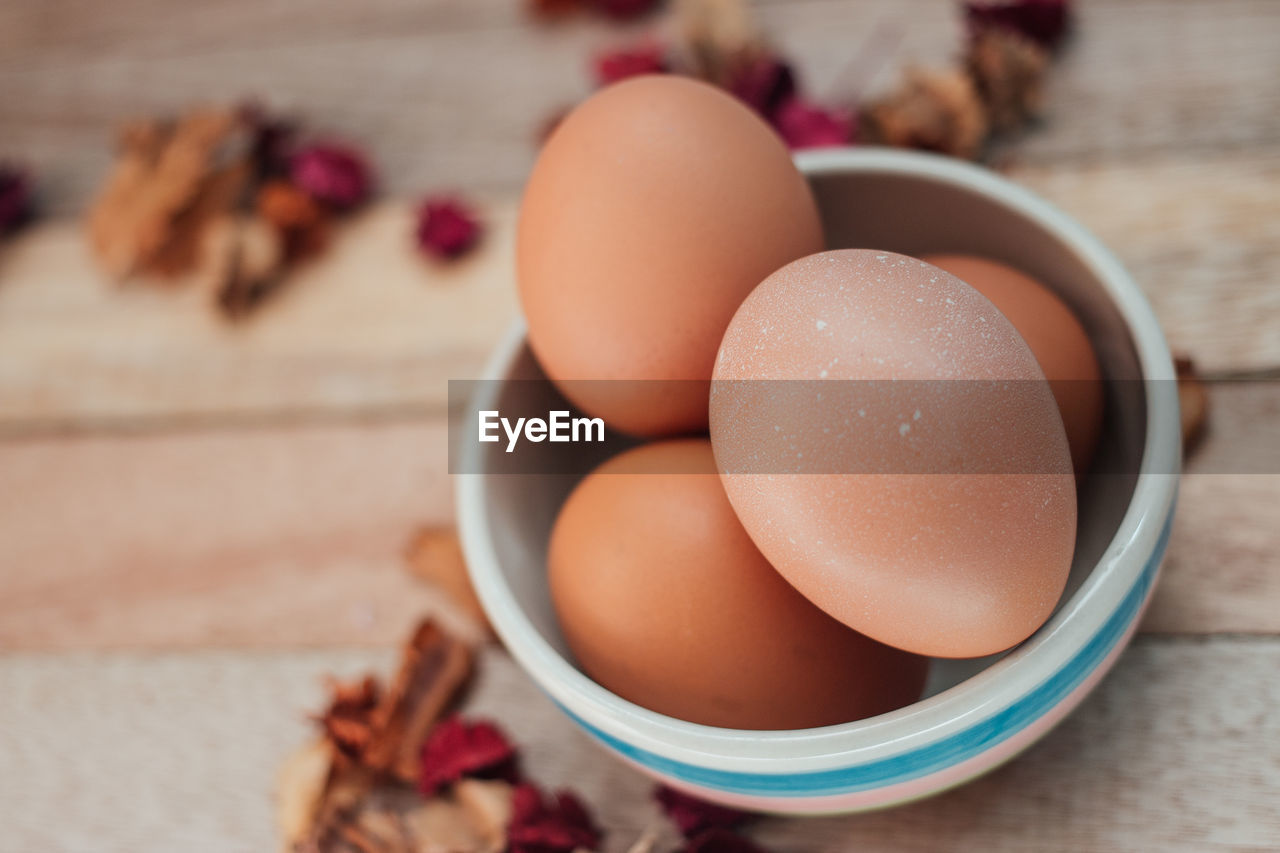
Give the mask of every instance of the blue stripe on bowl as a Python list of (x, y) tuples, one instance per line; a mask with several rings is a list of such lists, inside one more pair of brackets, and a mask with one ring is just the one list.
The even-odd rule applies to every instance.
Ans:
[(799, 797), (822, 796), (856, 792), (920, 778), (979, 755), (1039, 719), (1074, 690), (1111, 652), (1138, 614), (1154, 582), (1169, 539), (1173, 517), (1172, 507), (1153, 553), (1129, 592), (1096, 635), (1056, 673), (1004, 710), (942, 740), (899, 755), (865, 764), (810, 772), (778, 774), (751, 773), (708, 768), (673, 760), (626, 743), (590, 724), (561, 705), (562, 710), (591, 735), (621, 755), (656, 772), (703, 787), (736, 794)]

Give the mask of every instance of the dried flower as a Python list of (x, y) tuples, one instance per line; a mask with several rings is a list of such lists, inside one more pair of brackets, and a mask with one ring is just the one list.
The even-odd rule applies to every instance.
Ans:
[(1188, 456), (1198, 448), (1206, 433), (1209, 405), (1207, 385), (1200, 377), (1192, 359), (1186, 356), (1178, 356), (1174, 358), (1181, 417), (1181, 429), (1184, 456)]
[(287, 255), (285, 233), (260, 216), (252, 217), (238, 217), (228, 223), (231, 233), (229, 248), (222, 255), (224, 265), (217, 277), (219, 284), (216, 301), (221, 312), (229, 319), (236, 320), (248, 315), (279, 289), (285, 280), (284, 272)]
[(608, 17), (618, 20), (627, 20), (641, 16), (652, 11), (662, 4), (662, 0), (586, 0), (591, 6)]
[(240, 108), (240, 118), (250, 133), (250, 158), (254, 168), (256, 179), (260, 181), (283, 176), (288, 173), (290, 161), (295, 147), (298, 127), (295, 121), (270, 113), (261, 104), (250, 102)]
[(132, 123), (121, 133), (121, 150), (114, 167), (89, 214), (90, 238), (99, 262), (111, 277), (122, 280), (139, 273), (173, 277), (193, 269), (208, 225), (231, 210), (241, 196), (250, 171), (247, 161), (241, 156), (242, 129), (233, 114), (218, 110), (199, 110), (185, 116), (172, 125), (156, 121)]
[(316, 740), (292, 753), (278, 771), (276, 785), (277, 825), (287, 845), (298, 843), (310, 834), (320, 814), (333, 772), (333, 750), (325, 740)]
[(720, 85), (746, 103), (766, 118), (771, 118), (779, 108), (796, 93), (796, 81), (792, 67), (775, 54), (759, 51), (752, 51), (727, 64)]
[(729, 829), (740, 825), (751, 817), (748, 813), (712, 803), (664, 785), (655, 788), (654, 797), (666, 815), (687, 839), (710, 829)]
[(285, 259), (291, 262), (311, 257), (317, 254), (327, 245), (329, 233), (330, 215), (313, 196), (284, 180), (275, 180), (263, 185), (257, 194), (256, 205), (258, 213), (279, 231), (283, 244)]
[(1070, 6), (1068, 0), (997, 0), (997, 2), (965, 2), (964, 7), (965, 17), (971, 33), (975, 35), (989, 28), (1001, 28), (1020, 33), (1045, 48), (1051, 50), (1060, 44), (1070, 26)]
[(18, 167), (0, 163), (0, 238), (12, 233), (25, 223), (31, 214), (31, 186), (29, 176)]
[(557, 792), (553, 801), (548, 801), (533, 784), (522, 784), (514, 790), (512, 818), (507, 830), (508, 853), (572, 853), (577, 850), (597, 850), (603, 834), (579, 799), (568, 791)]
[(1048, 65), (1048, 55), (1042, 47), (1013, 31), (1001, 29), (990, 29), (977, 34), (970, 42), (965, 57), (966, 65), (995, 128), (1003, 130), (1014, 129), (1026, 123), (1040, 108), (1043, 77)]
[(447, 260), (458, 258), (475, 245), (481, 234), (481, 226), (473, 212), (456, 197), (429, 197), (419, 206), (416, 237), (419, 248), (428, 254)]
[(399, 668), (374, 715), (374, 737), (363, 758), (370, 767), (387, 773), (404, 782), (411, 784), (420, 778), (425, 747), (444, 713), (456, 702), (472, 674), (473, 656), (469, 647), (458, 638), (447, 633), (432, 620), (428, 619), (420, 623), (404, 648)]
[(586, 0), (529, 0), (529, 5), (534, 14), (543, 17), (558, 17), (580, 10)]
[(602, 86), (614, 83), (630, 77), (646, 74), (662, 73), (668, 70), (663, 47), (656, 42), (646, 41), (628, 48), (619, 49), (598, 55), (593, 64), (597, 84)]
[(444, 632), (432, 620), (423, 620), (406, 644), (396, 678), (384, 692), (372, 676), (353, 684), (333, 683), (333, 698), (328, 709), (319, 719), (323, 732), (342, 756), (378, 774), (410, 782), (417, 778), (422, 768), (422, 757), (429, 740), (436, 736), (437, 723), (443, 710), (456, 698), (471, 673), (471, 652), (465, 644)]
[(364, 202), (371, 193), (371, 173), (362, 155), (350, 147), (334, 144), (313, 144), (298, 150), (290, 160), (290, 177), (293, 183), (319, 201), (339, 210), (349, 210)]
[(840, 110), (829, 110), (810, 103), (799, 97), (792, 97), (779, 108), (774, 117), (775, 126), (790, 149), (804, 149), (847, 145), (852, 140), (855, 119), (851, 113)]
[(679, 853), (766, 853), (765, 849), (748, 839), (731, 831), (724, 829), (711, 829), (690, 839)]
[(901, 89), (863, 111), (861, 127), (870, 141), (893, 146), (923, 149), (970, 159), (977, 156), (986, 137), (988, 124), (985, 110), (970, 76), (962, 70), (930, 71), (911, 68)]
[(361, 760), (364, 751), (372, 740), (372, 718), (382, 696), (377, 680), (371, 676), (366, 676), (359, 681), (347, 683), (334, 680), (329, 683), (332, 696), (328, 709), (317, 719), (324, 733), (340, 755), (357, 762)]
[(518, 753), (498, 727), (487, 721), (465, 722), (456, 715), (439, 722), (431, 732), (423, 746), (419, 786), (424, 795), (431, 796), (445, 786), (466, 777), (474, 778), (503, 779), (513, 783), (519, 780)]

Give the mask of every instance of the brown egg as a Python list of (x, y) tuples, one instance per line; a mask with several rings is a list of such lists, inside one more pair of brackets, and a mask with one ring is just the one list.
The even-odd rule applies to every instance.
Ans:
[[(770, 275), (745, 301), (728, 328), (718, 358), (710, 410), (711, 437), (729, 499), (752, 540), (782, 575), (812, 602), (852, 628), (889, 645), (934, 657), (971, 657), (999, 652), (1026, 638), (1049, 617), (1064, 588), (1073, 555), (1076, 520), (1075, 485), (1065, 433), (1052, 394), (1028, 345), (992, 303), (951, 275), (919, 260), (887, 252), (844, 249), (803, 258)], [(737, 380), (810, 380), (781, 383)]]
[(742, 729), (795, 729), (841, 723), (893, 710), (919, 698), (928, 661), (869, 640), (823, 613), (787, 584), (756, 549), (735, 516), (718, 478), (709, 441), (683, 438), (639, 447), (607, 461), (579, 484), (562, 509), (554, 527), (549, 552), (549, 586), (564, 635), (583, 670), (607, 689), (651, 710), (696, 723)]
[(926, 256), (922, 259), (958, 277), (990, 299), (1013, 324), (1031, 348), (1051, 386), (1064, 423), (1076, 473), (1085, 474), (1093, 458), (1102, 425), (1103, 397), (1100, 368), (1086, 332), (1078, 319), (1056, 294), (1030, 277), (1002, 263), (974, 256), (944, 254)]
[[(705, 430), (708, 386), (717, 347), (730, 317), (753, 287), (779, 266), (822, 248), (822, 233), (813, 196), (776, 133), (737, 99), (709, 85), (677, 76), (646, 76), (623, 81), (592, 96), (562, 120), (542, 150), (525, 190), (518, 223), (517, 266), (519, 289), (532, 349), (548, 375), (577, 406), (622, 432), (650, 436)], [(663, 380), (650, 382), (578, 382), (571, 380)]]

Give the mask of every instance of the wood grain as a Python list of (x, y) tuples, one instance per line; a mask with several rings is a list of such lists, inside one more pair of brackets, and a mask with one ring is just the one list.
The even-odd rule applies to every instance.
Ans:
[[(928, 851), (1273, 850), (1280, 831), (1273, 795), (1280, 785), (1280, 689), (1272, 675), (1280, 664), (1280, 639), (1185, 641), (1140, 638), (1097, 692), (1054, 733), (1015, 762), (957, 791), (894, 811), (842, 818), (762, 821), (752, 833), (779, 853), (843, 853), (850, 850)], [(384, 652), (312, 651), (193, 652), (184, 654), (11, 655), (0, 658), (0, 752), (7, 766), (0, 779), (7, 849), (115, 853), (176, 849), (233, 853), (273, 849), (271, 781), (282, 757), (308, 735), (303, 715), (321, 702), (320, 677), (330, 671), (351, 676), (370, 666), (387, 673), (392, 661)], [(649, 783), (596, 748), (499, 652), (488, 653), (471, 709), (500, 719), (524, 749), (528, 771), (548, 786), (571, 785), (586, 796), (609, 831), (607, 853), (620, 853), (646, 826), (662, 823), (648, 797)]]
[(484, 210), (489, 230), (481, 251), (455, 265), (439, 266), (418, 256), (412, 242), (413, 213), (408, 205), (385, 205), (347, 225), (322, 263), (302, 268), (279, 296), (243, 324), (229, 324), (213, 309), (213, 291), (197, 279), (178, 287), (116, 286), (106, 282), (89, 257), (80, 227), (75, 222), (46, 223), (21, 237), (0, 256), (0, 427), (31, 429), (87, 428), (135, 423), (215, 420), (409, 410), (443, 411), (450, 378), (475, 378), (486, 354), (516, 315), (513, 264), (514, 206), (494, 203)]
[[(110, 286), (94, 268), (76, 224), (56, 221), (33, 229), (0, 254), (0, 433), (151, 423), (226, 421), (369, 412), (440, 411), (445, 403), (447, 379), (476, 377), (488, 353), (517, 312), (514, 284), (514, 202), (493, 201), (484, 210), (490, 229), (484, 249), (456, 267), (433, 266), (415, 254), (409, 238), (413, 213), (406, 205), (386, 202), (349, 226), (323, 263), (301, 270), (279, 299), (241, 326), (227, 324), (210, 308), (211, 293), (197, 283), (177, 290)], [(1271, 285), (1280, 278), (1280, 219), (1271, 212), (1280, 193), (1280, 154), (1240, 154), (1198, 161), (1160, 159), (1119, 165), (1019, 168), (1012, 175), (1074, 214), (1119, 254), (1144, 287), (1174, 348), (1190, 352), (1207, 371), (1263, 368), (1280, 364), (1280, 290)], [(1211, 199), (1212, 205), (1188, 205), (1186, 199)]]
[(231, 431), (57, 438), (0, 444), (0, 491), (5, 504), (0, 523), (0, 648), (174, 647), (391, 643), (413, 615), (441, 605), (424, 584), (412, 580), (403, 565), (403, 551), (418, 524), (452, 518), (444, 423), (429, 421)]
[[(619, 30), (588, 19), (531, 28), (519, 0), (311, 0), (221, 0), (190, 5), (154, 0), (21, 0), (0, 4), (0, 156), (33, 166), (46, 212), (79, 212), (109, 166), (111, 129), (123, 118), (256, 95), (308, 117), (319, 131), (368, 145), (389, 201), (349, 225), (331, 255), (243, 327), (216, 321), (207, 288), (115, 290), (94, 273), (75, 222), (54, 219), (0, 248), (0, 822), (0, 849), (66, 851), (273, 850), (270, 789), (279, 760), (308, 734), (303, 714), (319, 704), (321, 675), (391, 668), (390, 648), (424, 611), (466, 630), (447, 606), (403, 570), (401, 552), (417, 525), (452, 518), (442, 410), (447, 379), (473, 375), (515, 311), (511, 269), (512, 199), (533, 161), (533, 137), (550, 113), (586, 95), (593, 52), (670, 24), (661, 16)], [(890, 812), (851, 818), (762, 821), (755, 834), (778, 853), (869, 851), (1275, 850), (1280, 836), (1280, 723), (1275, 672), (1280, 664), (1280, 470), (1273, 462), (1280, 386), (1213, 388), (1211, 434), (1187, 474), (1164, 576), (1134, 646), (1079, 712), (1017, 762), (950, 794)], [(1214, 374), (1280, 368), (1280, 50), (1280, 4), (1266, 0), (1077, 0), (1079, 31), (1049, 78), (1044, 125), (993, 152), (1013, 176), (1072, 213), (1116, 251), (1145, 288), (1172, 343)], [(954, 0), (763, 0), (754, 4), (765, 30), (800, 66), (810, 92), (833, 103), (884, 90), (907, 63), (947, 63), (962, 38)], [(539, 780), (583, 790), (611, 831), (611, 853), (657, 821), (645, 780), (590, 745), (499, 651), (487, 652), (474, 708), (512, 728)], [(410, 196), (444, 187), (488, 198), (489, 244), (469, 262), (445, 269), (422, 262), (409, 247)]]
[[(0, 442), (0, 646), (0, 650), (209, 647), (274, 647), (392, 643), (412, 615), (441, 602), (404, 570), (403, 551), (417, 525), (452, 519), (451, 485), (447, 471), (447, 426), (440, 417), (416, 419), (46, 437)], [(1280, 633), (1280, 538), (1273, 512), (1280, 499), (1280, 473), (1239, 473), (1251, 460), (1234, 461), (1236, 473), (1197, 473), (1186, 476), (1167, 565), (1144, 628), (1165, 633)], [(1212, 432), (1202, 452), (1214, 471), (1230, 471), (1226, 447), (1244, 446), (1241, 432), (1224, 427)], [(1219, 404), (1216, 418), (1229, 426), (1233, 411)], [(1276, 420), (1253, 421), (1244, 436)], [(1237, 404), (1252, 406), (1253, 396), (1239, 396)], [(1280, 389), (1271, 390), (1271, 401), (1280, 406)]]
[[(5, 155), (29, 161), (42, 176), (47, 204), (62, 212), (82, 206), (106, 169), (112, 128), (125, 115), (177, 110), (195, 101), (228, 101), (255, 94), (310, 115), (322, 130), (358, 140), (372, 149), (386, 185), (393, 193), (416, 193), (439, 185), (509, 192), (521, 183), (533, 159), (533, 138), (550, 114), (589, 92), (588, 59), (600, 49), (668, 24), (661, 16), (620, 31), (590, 19), (530, 29), (517, 0), (346, 3), (322, 0), (303, 9), (282, 1), (223, 0), (193, 9), (156, 0), (133, 0), (107, 5), (80, 0), (19, 0), (0, 9), (0, 124)], [(1228, 149), (1274, 148), (1280, 134), (1280, 7), (1264, 0), (1110, 2), (1078, 2), (1078, 33), (1049, 82), (1046, 124), (1015, 150), (1021, 161), (1040, 163), (1142, 159), (1156, 152), (1178, 151), (1204, 158)], [(842, 101), (889, 86), (907, 63), (945, 65), (958, 49), (962, 30), (953, 0), (870, 0), (853, 4), (828, 0), (773, 1), (757, 5), (760, 24), (799, 65), (811, 91), (824, 100)], [(867, 64), (879, 70), (873, 77), (856, 70)]]

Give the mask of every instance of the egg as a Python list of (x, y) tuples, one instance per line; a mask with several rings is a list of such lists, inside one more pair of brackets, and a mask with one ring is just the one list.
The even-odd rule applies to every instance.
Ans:
[(711, 447), (707, 439), (675, 439), (641, 446), (610, 459), (586, 477), (569, 496), (554, 525), (548, 557), (550, 592), (565, 639), (582, 669), (605, 688), (648, 709), (694, 723), (742, 729), (798, 729), (847, 722), (888, 711), (915, 701), (921, 693), (928, 661), (870, 640), (823, 613), (783, 580), (760, 553), (737, 520), (717, 475)]
[(1049, 617), (1064, 589), (1073, 556), (1076, 521), (1075, 483), (1066, 437), (1056, 404), (1030, 347), (991, 302), (959, 279), (920, 260), (888, 252), (842, 249), (794, 261), (765, 279), (736, 312), (719, 349), (710, 404), (710, 434), (729, 500), (749, 535), (768, 561), (806, 598), (851, 628), (897, 648), (937, 657), (975, 657), (1003, 651), (1026, 638)]
[(545, 143), (525, 189), (517, 222), (517, 279), (530, 345), (548, 376), (575, 405), (621, 432), (646, 437), (706, 429), (708, 386), (718, 343), (735, 309), (758, 282), (781, 265), (822, 248), (822, 233), (813, 195), (777, 134), (741, 102), (715, 87), (686, 78), (665, 75), (634, 78), (601, 90), (570, 113)]
[(1100, 368), (1087, 334), (1079, 319), (1055, 293), (1026, 274), (999, 262), (975, 256), (947, 254), (923, 256), (923, 260), (951, 273), (982, 293), (1009, 319), (1029, 345), (1051, 386), (1065, 427), (1075, 470), (1078, 476), (1086, 472), (1093, 458), (1101, 430), (1104, 403)]

